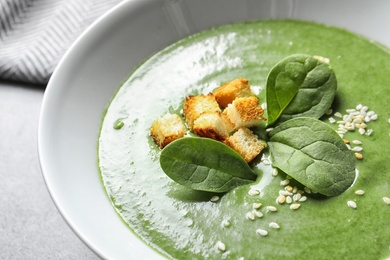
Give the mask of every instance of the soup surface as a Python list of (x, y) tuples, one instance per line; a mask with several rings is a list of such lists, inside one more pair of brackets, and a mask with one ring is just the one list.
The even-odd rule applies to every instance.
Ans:
[[(123, 220), (141, 239), (168, 258), (187, 259), (270, 259), (299, 257), (305, 259), (325, 259), (332, 256), (338, 259), (385, 259), (390, 256), (390, 206), (384, 202), (384, 197), (390, 197), (390, 165), (387, 160), (390, 143), (390, 111), (388, 102), (390, 91), (390, 55), (389, 50), (373, 42), (341, 29), (307, 22), (280, 20), (270, 21), (256, 21), (227, 25), (199, 33), (178, 42), (155, 54), (138, 67), (120, 88), (108, 108), (102, 124), (98, 153), (102, 182), (115, 209)], [(159, 150), (149, 136), (149, 130), (154, 120), (168, 112), (181, 114), (183, 99), (190, 94), (208, 93), (223, 83), (239, 77), (247, 78), (254, 92), (259, 96), (261, 104), (265, 102), (265, 83), (268, 72), (278, 61), (295, 52), (328, 57), (338, 79), (338, 90), (332, 110), (344, 114), (347, 109), (363, 104), (378, 115), (378, 119), (367, 124), (367, 128), (374, 130), (371, 135), (361, 134), (357, 131), (346, 133), (345, 138), (349, 140), (361, 140), (364, 158), (356, 162), (358, 176), (352, 187), (338, 197), (318, 198), (306, 192), (307, 201), (299, 201), (300, 208), (293, 211), (287, 203), (281, 205), (276, 202), (280, 190), (284, 189), (280, 182), (286, 179), (286, 174), (272, 175), (272, 166), (264, 162), (268, 155), (266, 150), (260, 159), (252, 164), (258, 176), (257, 181), (250, 185), (241, 186), (225, 194), (216, 194), (191, 190), (174, 182), (165, 175), (159, 164)], [(337, 130), (337, 123), (330, 124), (327, 116), (322, 119)], [(348, 201), (356, 202), (357, 208), (348, 206)], [(259, 190), (260, 194), (249, 194), (251, 189)], [(259, 228), (268, 232), (266, 236), (260, 235)], [(358, 190), (364, 190), (364, 195), (354, 194)], [(274, 206), (278, 211), (272, 211), (266, 206)], [(211, 200), (216, 195), (221, 198), (216, 201)], [(278, 223), (279, 228), (273, 227), (272, 222)]]

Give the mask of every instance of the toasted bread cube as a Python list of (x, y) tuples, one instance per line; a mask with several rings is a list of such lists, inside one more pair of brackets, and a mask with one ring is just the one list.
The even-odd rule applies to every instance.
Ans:
[(224, 114), (226, 114), (230, 120), (234, 125), (235, 129), (236, 130), (242, 127), (248, 127), (248, 128), (259, 125), (262, 120), (264, 120), (263, 116), (264, 112), (261, 106), (259, 106), (259, 101), (256, 97), (253, 96), (249, 97), (245, 97), (237, 98), (224, 110)]
[(205, 113), (199, 116), (195, 121), (193, 126), (193, 130), (198, 136), (203, 137), (211, 138), (220, 141), (222, 141), (229, 137), (229, 133), (233, 130), (233, 126), (229, 120), (220, 112), (215, 112), (213, 113)]
[(246, 162), (252, 161), (255, 157), (259, 155), (266, 146), (265, 141), (258, 139), (258, 136), (254, 134), (250, 129), (244, 127), (239, 129), (231, 136), (223, 142), (228, 145), (243, 157)]
[(167, 145), (171, 142), (177, 139), (182, 137), (186, 134), (186, 130), (185, 126), (183, 122), (179, 116), (175, 114), (170, 114), (168, 113), (157, 119), (153, 123), (150, 130), (150, 134), (157, 145), (161, 148), (165, 147)]
[(214, 91), (213, 93), (217, 101), (221, 108), (225, 108), (231, 103), (238, 97), (242, 97), (254, 95), (250, 88), (250, 86), (247, 79), (243, 78), (238, 78), (234, 80), (226, 83), (221, 86), (215, 90)]
[(183, 110), (184, 115), (187, 123), (190, 130), (193, 130), (193, 124), (196, 119), (201, 115), (205, 113), (221, 112), (219, 111), (221, 111), (218, 104), (215, 99), (214, 95), (210, 92), (207, 96), (202, 94), (197, 96), (190, 96), (185, 99)]

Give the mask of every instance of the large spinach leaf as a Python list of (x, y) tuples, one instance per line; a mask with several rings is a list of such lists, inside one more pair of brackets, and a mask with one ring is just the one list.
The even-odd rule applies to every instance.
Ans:
[(169, 144), (162, 151), (160, 157), (160, 164), (165, 174), (178, 183), (196, 190), (216, 192), (226, 192), (240, 185), (251, 183), (256, 179), (256, 175), (242, 157), (232, 149), (223, 143), (208, 138), (186, 137), (177, 140)]
[(268, 126), (274, 123), (278, 120), (282, 122), (295, 117), (307, 117), (320, 118), (327, 110), (331, 105), (335, 96), (337, 88), (337, 81), (334, 72), (329, 65), (311, 56), (304, 54), (295, 54), (284, 59), (275, 65), (271, 70), (267, 77), (266, 88), (266, 94), (268, 113)]
[(333, 129), (325, 123), (319, 120), (311, 118), (295, 118), (282, 123), (273, 129), (269, 134), (270, 139), (268, 145), (274, 166), (280, 169), (304, 185), (322, 194), (329, 196), (339, 195), (351, 186), (355, 178), (355, 159), (353, 155), (346, 146), (343, 141)]

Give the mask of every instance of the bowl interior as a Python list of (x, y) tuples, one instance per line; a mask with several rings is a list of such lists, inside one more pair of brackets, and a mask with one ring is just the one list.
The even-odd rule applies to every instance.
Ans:
[(390, 2), (385, 0), (367, 1), (362, 0), (326, 1), (317, 0), (261, 1), (220, 0), (208, 1), (131, 0), (125, 1), (110, 11), (95, 23), (73, 44), (56, 69), (47, 87), (40, 117), (38, 142), (41, 165), (44, 177), (52, 197), (62, 215), (79, 236), (103, 258), (120, 259), (130, 256), (146, 259), (162, 258), (157, 252), (151, 249), (141, 241), (126, 227), (114, 210), (108, 199), (101, 183), (97, 165), (97, 143), (100, 126), (105, 109), (119, 86), (137, 65), (155, 52), (184, 37), (208, 28), (228, 23), (246, 20), (287, 18), (314, 21), (345, 28), (368, 37), (390, 47), (390, 34), (384, 33), (383, 28), (389, 28), (390, 18), (385, 11), (390, 9)]

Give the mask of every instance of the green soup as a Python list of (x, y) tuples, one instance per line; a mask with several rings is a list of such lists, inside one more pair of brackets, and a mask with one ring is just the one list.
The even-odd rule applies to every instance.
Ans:
[[(247, 22), (223, 26), (196, 34), (178, 42), (155, 54), (138, 68), (120, 88), (108, 108), (102, 124), (99, 142), (99, 165), (103, 184), (117, 212), (130, 229), (149, 245), (167, 258), (188, 259), (277, 259), (284, 258), (319, 259), (385, 259), (390, 256), (390, 206), (384, 202), (383, 197), (390, 197), (390, 165), (387, 160), (390, 143), (390, 111), (388, 101), (390, 91), (390, 54), (388, 49), (368, 40), (341, 29), (307, 22), (276, 20)], [(216, 194), (221, 198), (217, 201), (210, 200), (215, 194), (191, 190), (171, 181), (161, 169), (159, 163), (159, 150), (149, 136), (149, 130), (154, 120), (167, 112), (180, 113), (184, 98), (191, 94), (208, 93), (223, 83), (239, 77), (247, 78), (261, 102), (265, 101), (264, 85), (268, 72), (281, 59), (296, 52), (327, 57), (337, 76), (338, 88), (333, 110), (346, 114), (345, 110), (363, 104), (378, 114), (378, 119), (366, 125), (373, 130), (371, 135), (363, 135), (356, 131), (345, 134), (345, 139), (362, 141), (364, 160), (357, 160), (357, 178), (352, 187), (338, 197), (320, 198), (307, 194), (299, 209), (292, 210), (289, 204), (278, 204), (276, 200), (283, 186), (279, 183), (287, 178), (282, 172), (274, 176), (270, 165), (259, 160), (252, 165), (259, 176), (254, 184), (239, 187), (225, 194)], [(357, 208), (348, 206), (348, 201), (356, 202)], [(254, 203), (262, 203), (261, 208), (253, 209)], [(260, 194), (249, 194), (251, 189), (259, 190)], [(364, 195), (355, 195), (356, 190), (364, 190)], [(267, 231), (266, 237), (260, 234), (259, 229)], [(248, 218), (248, 212), (254, 213), (254, 219)], [(280, 228), (273, 228), (271, 222), (276, 222)], [(274, 206), (278, 211), (272, 211), (266, 206)], [(225, 250), (220, 245), (219, 241), (225, 245)], [(338, 124), (330, 124), (336, 129)], [(263, 159), (268, 156), (265, 151)]]

